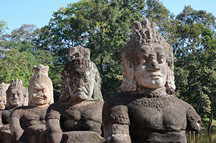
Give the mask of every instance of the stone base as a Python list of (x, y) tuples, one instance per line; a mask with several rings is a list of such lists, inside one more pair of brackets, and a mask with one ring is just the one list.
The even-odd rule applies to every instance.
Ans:
[(99, 135), (95, 132), (87, 131), (72, 131), (70, 132), (64, 132), (63, 135), (61, 143), (105, 143), (105, 139)]
[(0, 132), (0, 143), (12, 143), (12, 137), (10, 133), (6, 132)]

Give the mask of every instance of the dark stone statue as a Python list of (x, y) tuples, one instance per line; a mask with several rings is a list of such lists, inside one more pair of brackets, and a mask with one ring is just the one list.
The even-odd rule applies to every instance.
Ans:
[(90, 59), (90, 53), (89, 49), (84, 48), (80, 46), (69, 48), (69, 62), (66, 64), (62, 75), (64, 83), (63, 95), (62, 95), (57, 103), (51, 105), (47, 113), (47, 120), (49, 135), (49, 143), (101, 143), (105, 140), (101, 136), (102, 115), (103, 101), (100, 88), (101, 88), (101, 81), (99, 73), (96, 66)]
[(17, 108), (12, 112), (11, 119), (11, 131), (13, 135), (14, 139), (14, 143), (46, 143), (46, 125), (45, 118), (47, 110), (50, 104), (53, 103), (53, 88), (51, 79), (48, 76), (48, 71), (49, 67), (47, 66), (40, 65), (38, 66), (33, 68), (34, 74), (31, 79), (29, 85), (29, 106), (25, 106)]
[(124, 79), (120, 88), (121, 92), (117, 95), (112, 97), (105, 103), (103, 111), (104, 133), (106, 139), (108, 143), (187, 143), (186, 136), (186, 131), (188, 130), (199, 131), (201, 119), (192, 106), (174, 96), (174, 92), (175, 88), (173, 70), (173, 59), (172, 50), (170, 46), (159, 34), (154, 28), (154, 24), (145, 19), (143, 22), (135, 22), (132, 35), (126, 46), (122, 51), (122, 61), (124, 73), (123, 72)]

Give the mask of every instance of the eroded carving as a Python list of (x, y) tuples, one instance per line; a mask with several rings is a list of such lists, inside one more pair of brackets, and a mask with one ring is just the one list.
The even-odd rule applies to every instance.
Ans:
[[(62, 140), (63, 143), (70, 143), (74, 142), (79, 143), (86, 143), (92, 140), (91, 143), (100, 143), (104, 141), (101, 136), (102, 112), (103, 101), (100, 88), (101, 88), (101, 81), (99, 73), (96, 66), (90, 59), (90, 53), (89, 49), (84, 48), (80, 46), (69, 48), (69, 62), (65, 66), (64, 71), (62, 75), (64, 83), (64, 89), (63, 94), (59, 101), (51, 106), (48, 112), (47, 116), (47, 120), (49, 131), (49, 139), (50, 143), (58, 143)], [(83, 135), (86, 139), (80, 137)]]
[(11, 143), (10, 137), (11, 139), (11, 134), (8, 121), (9, 115), (5, 114), (8, 112), (5, 112), (6, 104), (7, 100), (6, 99), (6, 92), (9, 86), (9, 84), (1, 83), (0, 86), (0, 142), (3, 143)]
[(2, 83), (3, 90), (2, 94), (5, 95), (6, 95), (6, 101), (5, 110), (2, 110), (1, 117), (2, 115), (2, 121), (3, 125), (1, 131), (1, 135), (0, 139), (2, 139), (1, 143), (2, 142), (5, 143), (5, 142), (9, 143), (13, 141), (11, 140), (12, 136), (10, 128), (11, 113), (18, 107), (26, 105), (25, 104), (25, 102), (28, 97), (26, 90), (26, 89), (23, 85), (22, 80), (14, 80), (9, 84), (10, 85)]
[(105, 126), (104, 133), (108, 143), (114, 143), (166, 143), (170, 142), (187, 143), (185, 134), (186, 130), (191, 130), (200, 131), (200, 123), (201, 119), (192, 106), (174, 96), (174, 90), (175, 88), (173, 70), (173, 60), (172, 49), (168, 43), (160, 35), (155, 29), (154, 24), (145, 19), (144, 21), (135, 23), (131, 37), (126, 46), (122, 51), (122, 55), (123, 73), (124, 79), (121, 86), (121, 93), (109, 99), (107, 103), (104, 105), (103, 118)]

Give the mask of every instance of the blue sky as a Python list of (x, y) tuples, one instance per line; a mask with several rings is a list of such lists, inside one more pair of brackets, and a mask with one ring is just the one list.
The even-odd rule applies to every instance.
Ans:
[[(10, 31), (21, 26), (23, 24), (33, 24), (37, 26), (37, 27), (41, 27), (47, 24), (52, 15), (52, 13), (62, 7), (64, 7), (69, 3), (74, 2), (79, 0), (0, 0), (0, 20), (2, 20), (6, 22), (8, 27)], [(208, 10), (206, 11), (213, 13), (216, 17), (216, 0), (161, 0), (161, 1), (172, 13), (177, 14), (182, 11), (185, 5), (191, 5), (193, 9), (197, 9)]]
[(216, 16), (216, 0), (160, 0), (170, 11), (171, 12), (175, 14), (177, 14), (182, 11), (185, 5), (191, 5), (192, 8), (198, 10), (205, 10), (212, 13)]

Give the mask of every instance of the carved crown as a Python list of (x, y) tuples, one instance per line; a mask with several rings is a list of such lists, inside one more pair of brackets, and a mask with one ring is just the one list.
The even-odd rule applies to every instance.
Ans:
[(43, 74), (48, 76), (49, 67), (47, 66), (45, 66), (41, 64), (38, 65), (33, 67), (33, 70), (34, 74)]

